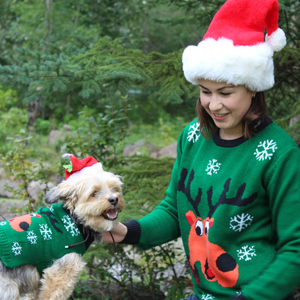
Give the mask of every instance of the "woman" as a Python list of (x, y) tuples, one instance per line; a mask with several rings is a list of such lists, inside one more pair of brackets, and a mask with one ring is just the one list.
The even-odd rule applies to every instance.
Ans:
[[(206, 299), (225, 300), (229, 299), (244, 300), (293, 300), (292, 292), (300, 280), (300, 219), (297, 213), (300, 209), (299, 171), (300, 152), (293, 140), (266, 115), (266, 105), (263, 91), (272, 87), (274, 83), (272, 54), (285, 46), (285, 34), (278, 27), (278, 0), (228, 0), (215, 16), (203, 40), (196, 46), (188, 46), (183, 53), (183, 69), (186, 79), (200, 87), (200, 97), (197, 104), (198, 118), (185, 128), (178, 139), (177, 158), (173, 170), (170, 185), (166, 192), (166, 197), (154, 211), (138, 221), (132, 220), (124, 224), (120, 223), (111, 231), (117, 242), (135, 244), (142, 249), (147, 249), (170, 241), (181, 236), (192, 273), (195, 294), (189, 300)], [(111, 242), (110, 235), (104, 234), (104, 241)], [(267, 36), (264, 42), (264, 29), (266, 25)]]

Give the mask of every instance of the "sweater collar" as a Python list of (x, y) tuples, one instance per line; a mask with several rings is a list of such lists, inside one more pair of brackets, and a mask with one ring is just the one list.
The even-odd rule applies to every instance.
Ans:
[[(219, 135), (219, 131), (216, 131), (213, 136), (213, 140), (216, 145), (221, 147), (230, 148), (238, 146), (248, 140), (248, 139), (243, 136), (237, 139), (231, 140), (227, 140), (221, 139)], [(256, 126), (256, 134), (263, 130), (264, 129), (270, 124), (274, 122), (268, 117), (264, 117), (266, 118)]]

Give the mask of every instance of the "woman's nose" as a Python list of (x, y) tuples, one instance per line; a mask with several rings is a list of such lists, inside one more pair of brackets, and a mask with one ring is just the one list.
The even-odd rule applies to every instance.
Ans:
[(209, 109), (212, 111), (216, 111), (221, 109), (222, 107), (222, 103), (218, 97), (214, 95), (213, 94), (210, 100), (209, 107)]

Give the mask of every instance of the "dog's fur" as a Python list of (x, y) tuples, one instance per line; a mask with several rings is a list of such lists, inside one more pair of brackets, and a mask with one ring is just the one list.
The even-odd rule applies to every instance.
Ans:
[[(71, 218), (78, 224), (81, 224), (94, 235), (94, 239), (99, 242), (101, 241), (101, 232), (105, 231), (109, 231), (113, 228), (117, 216), (112, 214), (113, 210), (117, 213), (121, 212), (125, 206), (121, 188), (122, 184), (120, 177), (109, 172), (101, 171), (97, 174), (84, 174), (78, 180), (72, 181), (64, 181), (57, 186), (51, 189), (47, 194), (45, 199), (47, 203), (54, 203), (61, 199), (64, 203), (64, 207), (69, 210)], [(29, 265), (11, 269), (5, 267), (0, 259), (0, 297), (4, 300), (12, 300), (19, 299), (20, 294), (26, 294), (26, 300), (61, 300), (68, 299), (72, 292), (77, 281), (77, 277), (85, 265), (80, 254), (74, 253), (70, 253), (53, 262), (53, 265), (44, 270), (42, 278), (41, 279), (36, 267)], [(106, 215), (109, 210), (110, 215)]]

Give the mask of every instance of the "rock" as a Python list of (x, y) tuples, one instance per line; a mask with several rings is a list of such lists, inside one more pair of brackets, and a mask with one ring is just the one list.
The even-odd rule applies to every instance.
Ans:
[[(39, 193), (43, 191), (46, 188), (46, 184), (41, 184), (41, 183), (40, 179), (39, 181), (31, 181), (28, 186), (27, 190), (29, 194), (33, 199), (37, 201), (40, 200)], [(51, 182), (50, 181), (47, 185), (48, 185), (48, 188), (50, 188), (54, 186), (55, 185)]]
[(6, 176), (5, 169), (1, 167), (0, 168), (0, 179), (2, 179), (6, 178)]
[(71, 126), (67, 124), (64, 124), (63, 127), (63, 129), (67, 131), (71, 131)]
[(300, 115), (296, 115), (295, 117), (291, 118), (289, 122), (289, 126), (292, 126), (300, 120)]
[[(18, 185), (20, 183), (7, 179), (0, 179), (0, 197), (10, 198), (14, 197), (13, 193), (9, 191), (6, 191), (5, 186), (6, 185), (7, 185), (15, 189), (20, 189)], [(28, 186), (28, 192), (33, 199), (37, 201), (38, 200), (40, 200), (38, 196), (40, 192), (41, 192), (46, 188), (46, 184), (41, 184), (40, 181), (31, 181)], [(55, 186), (54, 183), (50, 182), (48, 184), (48, 188)]]
[(15, 200), (8, 199), (4, 199), (0, 201), (0, 221), (9, 219), (16, 216), (16, 214), (10, 210), (13, 208), (16, 209), (20, 208), (21, 209), (25, 208), (28, 202), (29, 201)]
[(138, 141), (125, 147), (123, 151), (123, 156), (131, 156), (135, 154), (139, 155), (142, 154), (149, 154), (153, 152), (158, 151), (159, 149), (158, 147), (145, 140), (138, 140)]
[(51, 130), (48, 137), (48, 144), (52, 144), (63, 138), (64, 136), (63, 132), (59, 130)]
[(5, 189), (5, 185), (7, 185), (13, 187), (15, 189), (19, 189), (18, 184), (17, 182), (9, 180), (10, 179), (0, 179), (0, 197), (5, 197), (9, 198), (14, 197), (13, 193)]
[(168, 156), (171, 157), (176, 158), (177, 156), (177, 142), (175, 142), (161, 149), (157, 152), (152, 152), (150, 155), (151, 157), (156, 158), (160, 158)]

